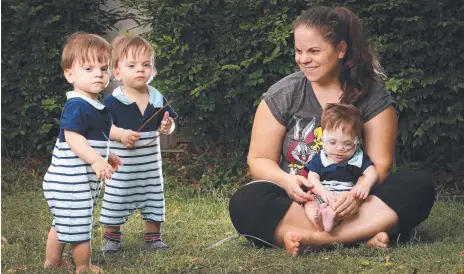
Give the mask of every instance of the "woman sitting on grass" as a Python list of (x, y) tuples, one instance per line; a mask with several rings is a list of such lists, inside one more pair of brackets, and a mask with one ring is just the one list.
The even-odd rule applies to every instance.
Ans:
[[(250, 173), (258, 180), (239, 189), (232, 197), (229, 206), (231, 219), (236, 230), (256, 244), (271, 243), (285, 248), (289, 254), (294, 256), (309, 247), (314, 248), (339, 243), (350, 243), (367, 239), (369, 246), (384, 248), (388, 246), (393, 231), (406, 235), (416, 226), (427, 218), (434, 203), (435, 189), (430, 177), (425, 174), (409, 171), (389, 174), (393, 160), (397, 136), (397, 116), (393, 106), (394, 100), (376, 75), (378, 62), (369, 49), (359, 18), (346, 8), (316, 7), (300, 15), (294, 26), (295, 60), (301, 70), (284, 78), (272, 86), (264, 95), (255, 115), (248, 158)], [(301, 187), (313, 188), (303, 168), (322, 148), (320, 123), (322, 110), (330, 103), (354, 104), (361, 112), (363, 117), (363, 132), (364, 148), (379, 175), (377, 184), (365, 200), (356, 198), (349, 192), (340, 193), (333, 205), (337, 220), (342, 220), (330, 233), (317, 230), (312, 222), (306, 217), (303, 204), (313, 199), (310, 191), (304, 192)]]

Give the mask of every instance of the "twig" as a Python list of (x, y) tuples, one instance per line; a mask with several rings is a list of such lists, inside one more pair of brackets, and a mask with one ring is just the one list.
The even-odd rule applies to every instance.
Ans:
[(165, 108), (168, 106), (170, 106), (170, 102), (171, 103), (175, 100), (172, 100), (168, 102), (162, 107), (152, 115), (138, 128), (137, 132), (141, 132), (139, 131), (142, 130), (148, 123), (149, 122), (159, 113)]
[(240, 236), (238, 235), (233, 235), (228, 237), (224, 239), (223, 239), (218, 242), (213, 244), (206, 248), (209, 249), (210, 249), (218, 246), (232, 239), (237, 238)]
[[(148, 123), (151, 120), (159, 113), (165, 108), (171, 104), (174, 100), (172, 100), (168, 102), (161, 108), (151, 116), (141, 125), (137, 131), (138, 132), (144, 128)], [(148, 143), (143, 145), (144, 146), (148, 146), (150, 145), (158, 139), (161, 133), (160, 132), (157, 136)]]

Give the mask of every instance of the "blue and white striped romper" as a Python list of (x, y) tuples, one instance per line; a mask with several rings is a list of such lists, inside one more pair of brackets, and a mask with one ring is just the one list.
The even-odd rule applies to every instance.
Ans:
[(310, 162), (305, 167), (307, 171), (311, 171), (317, 173), (320, 177), (321, 184), (329, 190), (336, 192), (341, 192), (350, 191), (357, 182), (359, 178), (368, 167), (373, 164), (366, 154), (359, 148), (349, 160), (339, 163), (335, 163), (328, 158), (323, 150), (322, 150), (312, 158)]
[[(164, 189), (162, 171), (162, 161), (159, 143), (159, 128), (163, 115), (167, 110), (172, 118), (177, 118), (177, 113), (169, 106), (164, 109), (140, 131), (141, 137), (130, 150), (119, 141), (111, 141), (111, 150), (122, 159), (123, 165), (113, 174), (112, 179), (106, 181), (104, 196), (100, 218), (101, 224), (117, 226), (124, 224), (129, 216), (138, 208), (142, 214), (144, 220), (155, 222), (165, 222), (165, 210)], [(166, 102), (165, 98), (155, 88), (148, 86), (149, 94), (149, 102), (144, 114), (142, 115), (136, 103), (131, 101), (122, 91), (122, 87), (116, 88), (111, 95), (106, 98), (104, 103), (108, 108), (112, 116), (114, 125), (118, 127), (135, 131), (153, 114), (161, 108)]]
[(53, 215), (53, 221), (52, 225), (57, 229), (58, 241), (72, 243), (89, 241), (91, 236), (93, 207), (95, 207), (99, 189), (99, 183), (92, 167), (77, 156), (70, 148), (65, 139), (64, 130), (74, 131), (84, 136), (92, 147), (105, 158), (107, 153), (109, 144), (108, 139), (111, 126), (111, 120), (108, 109), (102, 104), (76, 92), (72, 91), (67, 93), (67, 99), (61, 117), (59, 135), (53, 151), (52, 161), (44, 178), (43, 185), (44, 194)]

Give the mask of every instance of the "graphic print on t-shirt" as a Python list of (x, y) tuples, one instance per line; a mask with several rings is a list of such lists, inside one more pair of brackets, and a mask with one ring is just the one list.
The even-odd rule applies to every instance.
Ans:
[(316, 154), (322, 149), (322, 131), (321, 127), (316, 127), (316, 118), (314, 117), (305, 125), (304, 119), (294, 116), (293, 115), (294, 122), (294, 126), (290, 128), (289, 132), (293, 131), (293, 140), (291, 143), (287, 152), (287, 156), (289, 161), (290, 174), (303, 175), (301, 176), (307, 177), (307, 173), (304, 169), (304, 167), (312, 158)]

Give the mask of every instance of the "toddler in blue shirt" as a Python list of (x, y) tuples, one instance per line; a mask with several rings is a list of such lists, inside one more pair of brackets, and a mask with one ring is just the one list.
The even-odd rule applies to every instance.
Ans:
[(105, 99), (104, 103), (108, 108), (113, 118), (113, 124), (110, 134), (112, 150), (124, 160), (124, 165), (112, 178), (106, 182), (105, 190), (100, 218), (100, 222), (105, 225), (105, 241), (104, 252), (118, 252), (122, 246), (122, 236), (121, 227), (134, 212), (137, 208), (141, 213), (145, 222), (145, 231), (144, 235), (145, 249), (150, 250), (167, 249), (168, 245), (163, 241), (161, 233), (161, 225), (165, 219), (164, 183), (162, 171), (162, 161), (159, 138), (160, 134), (171, 134), (175, 126), (173, 118), (178, 117), (176, 113), (157, 89), (148, 85), (155, 74), (154, 59), (154, 52), (149, 42), (139, 36), (118, 36), (113, 43), (114, 52), (113, 59), (113, 75), (124, 84), (115, 89), (112, 94)]
[(45, 175), (43, 183), (44, 194), (53, 215), (53, 223), (48, 235), (44, 268), (72, 266), (61, 258), (65, 242), (71, 244), (74, 261), (77, 273), (89, 271), (100, 274), (101, 270), (98, 266), (90, 265), (92, 218), (99, 190), (100, 182), (106, 178), (111, 178), (114, 171), (122, 164), (119, 157), (109, 151), (109, 135), (112, 124), (108, 109), (98, 101), (98, 95), (107, 86), (109, 79), (109, 62), (111, 58), (111, 49), (110, 44), (98, 35), (80, 32), (73, 34), (68, 38), (62, 54), (62, 67), (67, 81), (74, 86), (74, 90), (67, 93), (67, 99), (60, 119), (60, 132), (53, 151), (52, 162)]

